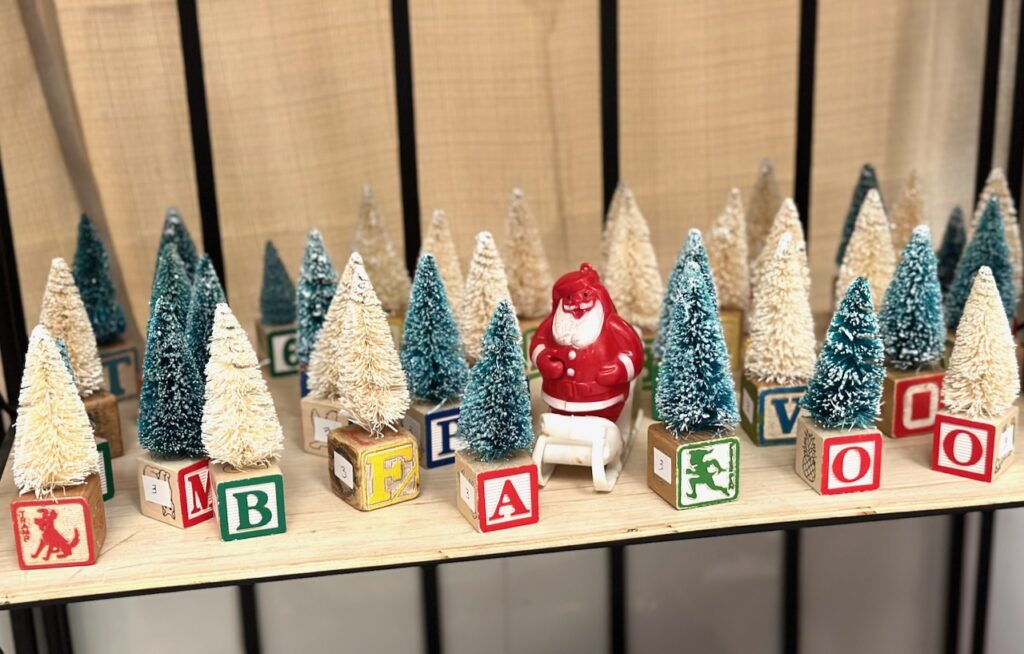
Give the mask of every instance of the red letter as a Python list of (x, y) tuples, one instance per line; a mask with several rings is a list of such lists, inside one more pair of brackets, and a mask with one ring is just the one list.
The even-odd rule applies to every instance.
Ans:
[[(835, 457), (833, 461), (832, 468), (833, 473), (842, 483), (851, 483), (860, 479), (867, 473), (870, 463), (870, 456), (865, 448), (858, 446), (852, 446), (841, 450)], [(860, 465), (859, 469), (855, 475), (851, 477), (847, 477), (844, 473), (844, 463), (846, 455), (854, 451), (858, 453), (859, 457)]]
[[(953, 462), (961, 466), (968, 467), (972, 466), (978, 462), (982, 456), (983, 446), (976, 434), (967, 430), (957, 429), (948, 433), (943, 443), (943, 449), (947, 457)], [(959, 460), (956, 456), (955, 444), (957, 439), (961, 434), (966, 435), (970, 440), (970, 452), (966, 461)]]
[[(492, 514), (489, 518), (490, 521), (506, 519), (516, 515), (528, 513), (528, 511), (515, 488), (510, 479), (506, 479), (503, 486), (499, 500)], [(502, 515), (502, 509), (509, 506), (513, 510), (506, 515)]]

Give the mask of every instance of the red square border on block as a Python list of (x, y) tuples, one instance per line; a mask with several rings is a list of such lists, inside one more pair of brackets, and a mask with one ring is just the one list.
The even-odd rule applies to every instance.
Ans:
[(937, 414), (941, 407), (941, 390), (944, 377), (944, 373), (922, 377), (911, 377), (895, 381), (893, 394), (894, 406), (892, 426), (892, 436), (896, 438), (929, 433), (932, 431)]
[(517, 467), (498, 469), (481, 472), (477, 478), (477, 511), (481, 532), (488, 532), (536, 523), (539, 521), (539, 491), (537, 467), (533, 463)]
[(210, 492), (209, 459), (202, 459), (194, 464), (182, 469), (178, 476), (178, 495), (182, 509), (182, 517), (183, 527), (187, 528), (210, 519), (214, 516), (214, 507)]
[(940, 412), (935, 425), (932, 452), (932, 466), (934, 470), (980, 481), (991, 481), (992, 477), (996, 434), (995, 426), (986, 422), (976, 421)]
[(880, 432), (856, 434), (825, 439), (822, 458), (821, 493), (827, 495), (875, 490), (880, 487), (882, 456), (882, 440)]
[[(17, 501), (11, 503), (11, 514), (14, 527), (19, 567), (24, 570), (81, 566), (94, 564), (97, 556), (88, 501), (82, 497)], [(71, 534), (60, 530), (57, 521), (70, 525), (75, 531)], [(42, 563), (26, 565), (26, 560), (44, 558)], [(79, 548), (86, 548), (85, 556), (79, 554), (69, 561)], [(43, 511), (56, 512), (43, 516)], [(61, 548), (68, 549), (67, 554)]]

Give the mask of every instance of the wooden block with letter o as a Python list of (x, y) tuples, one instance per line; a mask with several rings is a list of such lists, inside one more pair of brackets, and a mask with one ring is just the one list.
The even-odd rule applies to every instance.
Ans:
[(328, 438), (331, 431), (350, 424), (340, 402), (320, 399), (307, 395), (302, 398), (300, 405), (300, 418), (302, 426), (302, 441), (303, 449), (307, 452), (327, 457), (327, 448)]
[(116, 397), (118, 401), (137, 397), (141, 383), (140, 349), (135, 345), (121, 340), (111, 344), (98, 346), (98, 351), (103, 369), (104, 387)]
[(880, 431), (872, 429), (826, 430), (808, 417), (802, 415), (797, 422), (797, 436), (795, 452), (795, 472), (819, 494), (827, 495), (876, 490), (880, 485), (882, 458), (882, 441)]
[(99, 460), (99, 477), (101, 488), (101, 494), (103, 501), (107, 501), (113, 497), (115, 493), (113, 473), (112, 472), (112, 463), (109, 443), (104, 439), (97, 437), (95, 439)]
[(297, 329), (295, 324), (275, 325), (266, 325), (257, 319), (256, 328), (257, 335), (256, 342), (257, 354), (260, 360), (268, 362), (269, 371), (271, 376), (276, 377), (296, 374), (299, 370), (297, 352)]
[(885, 435), (895, 438), (932, 433), (935, 421), (941, 405), (941, 391), (944, 373), (941, 369), (930, 369), (919, 371), (901, 371), (887, 368), (883, 388), (881, 416), (877, 426)]
[(741, 387), (740, 403), (741, 425), (744, 432), (758, 445), (774, 445), (791, 444), (795, 442), (795, 426), (800, 413), (799, 403), (806, 390), (806, 386), (781, 385), (758, 382), (743, 377)]
[(110, 444), (110, 454), (113, 459), (123, 455), (124, 449), (117, 398), (110, 391), (100, 390), (82, 400), (93, 429), (94, 436), (105, 439)]
[(992, 419), (980, 418), (970, 418), (942, 411), (938, 413), (933, 433), (932, 466), (934, 470), (986, 482), (995, 481), (1013, 462), (1015, 450), (1015, 431), (1018, 418), (1018, 407), (1014, 405), (1002, 415)]
[(456, 435), (461, 406), (456, 402), (452, 402), (437, 406), (425, 403), (412, 403), (402, 424), (418, 440), (421, 456), (421, 463), (428, 468), (438, 467), (454, 463), (456, 450), (462, 446)]
[(210, 492), (209, 473), (209, 463), (207, 459), (165, 459), (146, 452), (138, 457), (138, 473), (141, 511), (144, 515), (183, 529), (191, 527), (214, 517), (213, 497)]
[(649, 488), (675, 508), (679, 510), (733, 501), (739, 497), (740, 450), (739, 439), (731, 435), (718, 436), (705, 432), (693, 433), (678, 439), (668, 431), (663, 423), (657, 422), (650, 426), (648, 432), (647, 463), (647, 478)]
[(211, 490), (221, 539), (225, 541), (238, 540), (286, 532), (286, 521), (283, 476), (277, 463), (273, 462), (266, 467), (238, 470), (224, 464), (210, 464)]
[(386, 433), (382, 438), (375, 438), (356, 424), (331, 431), (328, 443), (329, 458), (328, 465), (331, 487), (335, 494), (349, 504), (362, 511), (370, 511), (413, 499), (419, 495), (419, 462), (417, 439), (406, 429)]
[(106, 521), (99, 475), (91, 474), (83, 484), (57, 489), (51, 495), (38, 500), (33, 493), (22, 494), (10, 503), (19, 567), (25, 570), (88, 565), (95, 563), (106, 536)]
[(537, 523), (539, 519), (539, 500), (538, 471), (528, 451), (519, 451), (507, 459), (487, 462), (482, 461), (470, 451), (465, 449), (457, 452), (456, 459), (457, 505), (460, 512), (479, 532), (488, 532)]

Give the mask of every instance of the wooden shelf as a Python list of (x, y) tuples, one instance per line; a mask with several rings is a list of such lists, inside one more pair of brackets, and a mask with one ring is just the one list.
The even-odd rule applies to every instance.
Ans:
[[(740, 531), (772, 530), (791, 524), (802, 525), (961, 510), (972, 507), (1024, 505), (1024, 463), (1013, 466), (992, 486), (929, 470), (931, 440), (927, 437), (885, 441), (881, 489), (875, 492), (820, 497), (793, 473), (793, 446), (759, 448), (743, 437), (741, 448), (741, 492), (737, 502), (685, 511), (675, 511), (646, 487), (644, 452), (647, 430), (642, 428), (616, 489), (610, 494), (597, 494), (591, 489), (588, 470), (562, 467), (540, 495), (540, 524), (480, 535), (462, 518), (455, 506), (456, 486), (453, 467), (422, 471), (422, 494), (417, 500), (363, 514), (334, 497), (328, 488), (327, 459), (300, 451), (296, 378), (270, 380), (288, 442), (283, 463), (288, 529), (287, 534), (222, 543), (213, 521), (183, 531), (140, 515), (136, 483), (135, 402), (123, 403), (122, 412), (126, 434), (126, 455), (113, 461), (117, 495), (107, 504), (108, 536), (96, 566), (26, 571), (18, 568), (9, 518), (0, 539), (0, 606), (148, 592), (177, 588), (310, 575), (451, 560)], [(0, 486), (0, 499), (6, 507), (15, 493), (10, 474), (5, 474)]]

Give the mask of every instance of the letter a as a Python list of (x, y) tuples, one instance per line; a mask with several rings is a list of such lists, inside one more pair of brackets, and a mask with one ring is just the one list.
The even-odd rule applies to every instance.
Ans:
[[(503, 486), (498, 502), (492, 514), (488, 519), (489, 521), (504, 520), (520, 514), (524, 514), (529, 513), (527, 509), (510, 479), (506, 479)], [(511, 508), (511, 511), (503, 512), (506, 507)]]

